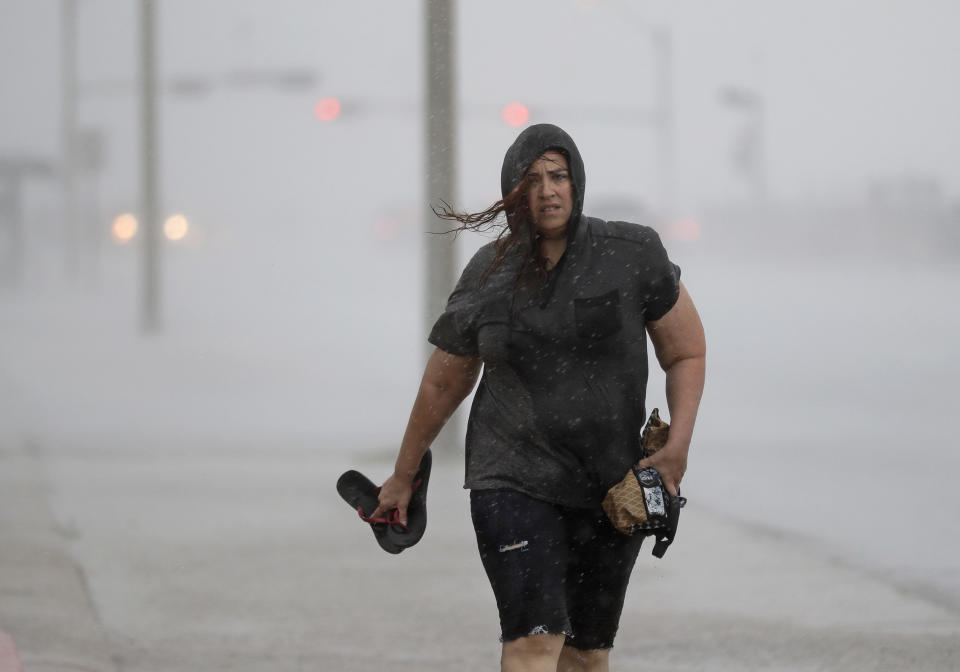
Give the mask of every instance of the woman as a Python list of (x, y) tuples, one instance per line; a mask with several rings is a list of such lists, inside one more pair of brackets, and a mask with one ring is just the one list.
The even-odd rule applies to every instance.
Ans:
[(671, 427), (668, 444), (644, 463), (659, 470), (668, 490), (676, 494), (683, 475), (704, 379), (705, 342), (699, 317), (656, 233), (649, 227), (582, 216), (586, 172), (574, 141), (557, 126), (542, 124), (527, 128), (507, 151), (500, 180), (504, 199), (480, 214), (461, 214), (445, 210), (439, 216), (458, 221), (463, 229), (482, 229), (504, 213), (508, 222), (499, 239), (481, 248), (469, 263), (428, 339), (436, 348), (428, 362), (391, 477), (383, 484), (375, 517), (396, 508), (405, 524), (412, 482), (423, 454), (461, 401), (470, 393), (482, 368), (484, 372), (471, 411), (466, 440), (466, 480), (481, 557), (496, 597), (502, 625), (502, 670), (607, 670), (627, 585), (642, 539), (615, 532), (599, 506), (605, 493), (639, 459), (647, 374), (646, 333), (650, 336), (665, 377)]

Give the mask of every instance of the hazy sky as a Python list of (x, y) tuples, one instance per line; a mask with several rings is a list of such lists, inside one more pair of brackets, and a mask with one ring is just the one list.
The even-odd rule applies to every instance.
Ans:
[[(537, 121), (556, 121), (570, 130), (586, 156), (591, 193), (628, 192), (655, 201), (659, 178), (653, 131), (643, 123), (591, 121), (590, 111), (649, 108), (656, 100), (648, 26), (670, 28), (674, 46), (678, 196), (684, 205), (741, 194), (745, 183), (731, 168), (731, 152), (744, 116), (719, 102), (717, 91), (728, 85), (746, 86), (760, 92), (766, 104), (768, 179), (773, 194), (790, 198), (861, 192), (868, 178), (913, 175), (937, 177), (951, 198), (960, 196), (960, 93), (958, 85), (960, 5), (949, 0), (662, 1), (488, 0), (458, 3), (462, 197), (472, 206), (496, 195), (499, 161), (516, 131), (497, 119), (500, 106), (515, 99), (530, 102)], [(189, 74), (217, 77), (238, 69), (315, 68), (322, 76), (316, 91), (296, 93), (218, 90), (196, 100), (167, 100), (163, 113), (164, 194), (176, 200), (205, 201), (201, 209), (216, 209), (249, 179), (272, 193), (271, 181), (243, 173), (256, 165), (284, 179), (293, 202), (309, 202), (302, 193), (339, 180), (338, 191), (364, 186), (349, 178), (372, 147), (383, 148), (382, 160), (402, 164), (403, 178), (378, 187), (376, 201), (418, 203), (421, 122), (415, 112), (422, 83), (421, 3), (412, 0), (344, 1), (286, 0), (161, 0), (161, 71), (166, 77)], [(58, 146), (58, 1), (0, 0), (0, 153), (54, 155)], [(79, 70), (82, 83), (130, 79), (136, 72), (137, 3), (132, 0), (79, 0)], [(110, 163), (99, 184), (107, 209), (124, 207), (135, 198), (136, 109), (133, 93), (82, 97), (80, 121), (106, 130)], [(313, 99), (333, 94), (365, 106), (368, 114), (327, 128), (310, 118)], [(199, 180), (206, 183), (202, 199), (188, 192)]]

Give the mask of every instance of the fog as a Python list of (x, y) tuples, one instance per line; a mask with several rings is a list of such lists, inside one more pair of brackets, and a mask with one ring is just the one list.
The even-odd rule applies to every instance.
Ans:
[[(61, 4), (3, 0), (0, 7), (0, 284), (0, 440), (58, 454), (149, 450), (227, 454), (238, 445), (293, 455), (321, 451), (384, 457), (398, 446), (423, 365), (425, 207), (444, 197), (471, 211), (498, 199), (500, 161), (519, 128), (504, 123), (500, 110), (511, 101), (528, 105), (531, 123), (556, 122), (575, 138), (587, 166), (585, 213), (651, 224), (660, 232), (703, 318), (708, 340), (707, 384), (683, 490), (692, 502), (760, 527), (799, 536), (832, 557), (960, 610), (960, 574), (955, 527), (960, 498), (952, 480), (960, 465), (952, 422), (957, 406), (960, 271), (960, 93), (957, 84), (959, 5), (943, 0), (762, 2), (490, 1), (456, 5), (457, 194), (423, 193), (423, 13), (419, 2), (158, 1), (159, 153), (162, 217), (181, 212), (191, 226), (182, 239), (163, 243), (159, 332), (141, 333), (142, 233), (121, 244), (111, 230), (116, 215), (139, 212), (138, 3), (86, 0), (77, 5), (77, 127), (95, 138), (91, 167), (77, 172), (74, 212), (65, 214), (61, 179)], [(459, 269), (486, 237), (466, 233), (450, 245)], [(335, 121), (319, 121), (313, 105), (328, 96), (343, 102)], [(653, 374), (647, 406), (665, 408), (662, 374)], [(666, 85), (656, 44), (666, 34), (672, 47)], [(671, 142), (655, 121), (670, 90)], [(279, 81), (291, 73), (309, 76), (293, 86)], [(41, 171), (10, 177), (32, 160)]]

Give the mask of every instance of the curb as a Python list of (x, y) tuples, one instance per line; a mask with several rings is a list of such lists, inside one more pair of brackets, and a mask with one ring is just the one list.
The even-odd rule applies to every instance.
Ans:
[(109, 672), (117, 668), (110, 654), (107, 640), (79, 569), (73, 559), (48, 503), (49, 489), (44, 477), (41, 460), (26, 445), (18, 449), (0, 438), (0, 536), (4, 541), (0, 550), (0, 672), (23, 672), (24, 663), (33, 672), (56, 672), (85, 669)]

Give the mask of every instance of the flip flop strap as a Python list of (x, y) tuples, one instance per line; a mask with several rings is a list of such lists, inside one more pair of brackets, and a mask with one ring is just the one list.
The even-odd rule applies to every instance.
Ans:
[(388, 512), (386, 516), (370, 517), (365, 515), (362, 507), (357, 507), (357, 511), (361, 519), (365, 522), (373, 524), (383, 523), (393, 525), (403, 525), (400, 521), (398, 509), (393, 509)]
[[(358, 506), (357, 511), (361, 519), (365, 522), (373, 524), (378, 524), (383, 523), (393, 525), (399, 525), (406, 527), (401, 522), (399, 516), (399, 510), (395, 508), (388, 511), (386, 517), (378, 517), (374, 518), (365, 515), (362, 506)], [(415, 480), (412, 486), (412, 491), (416, 491), (423, 483), (423, 478)], [(375, 490), (376, 493), (380, 493), (381, 487), (377, 487)]]

